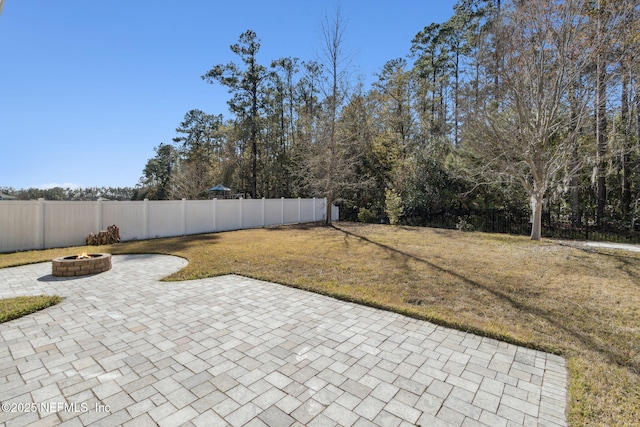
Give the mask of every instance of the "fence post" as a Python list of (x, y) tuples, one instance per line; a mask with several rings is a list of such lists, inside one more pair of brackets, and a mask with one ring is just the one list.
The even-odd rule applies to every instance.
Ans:
[(40, 249), (45, 249), (45, 203), (44, 198), (38, 198), (38, 227), (36, 228), (37, 238), (38, 245)]
[(316, 199), (317, 198), (313, 197), (313, 222), (316, 222)]
[(284, 197), (282, 197), (281, 200), (281, 223), (283, 226), (285, 221), (284, 218)]
[(265, 197), (262, 198), (261, 206), (262, 210), (261, 221), (262, 227), (265, 227)]
[(101, 198), (98, 198), (97, 201), (97, 220), (96, 218), (97, 224), (97, 230), (98, 232), (104, 229), (103, 220), (103, 202)]
[(212, 206), (213, 214), (213, 231), (215, 232), (217, 228), (217, 202), (216, 204), (217, 199), (215, 197), (213, 200), (213, 208)]
[(327, 199), (325, 196), (323, 200), (324, 201), (323, 206), (323, 211), (324, 211), (323, 215), (323, 219), (328, 222), (330, 222), (332, 219), (332, 209), (329, 210), (331, 213), (331, 217), (327, 218), (325, 218), (328, 210), (327, 206)]
[(241, 198), (239, 200), (239, 229), (243, 229), (243, 200), (245, 199)]
[(182, 226), (182, 234), (183, 236), (187, 234), (187, 221), (186, 208), (187, 210), (186, 203), (186, 198), (182, 198), (181, 201), (181, 206)]
[(298, 197), (298, 201), (297, 205), (298, 209), (298, 218), (297, 222), (300, 223), (301, 223), (301, 199), (302, 198)]
[(149, 237), (149, 199), (145, 198), (143, 204), (143, 221), (144, 235), (144, 239), (148, 239)]

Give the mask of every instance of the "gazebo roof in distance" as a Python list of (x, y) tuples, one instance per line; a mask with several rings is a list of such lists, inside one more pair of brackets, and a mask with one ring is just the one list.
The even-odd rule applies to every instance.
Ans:
[(231, 189), (226, 187), (221, 184), (218, 184), (208, 190), (209, 191), (231, 191)]

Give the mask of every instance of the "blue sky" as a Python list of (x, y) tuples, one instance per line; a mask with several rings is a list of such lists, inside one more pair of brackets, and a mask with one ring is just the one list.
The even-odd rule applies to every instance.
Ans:
[[(314, 0), (247, 0), (243, 1), (175, 0), (6, 0), (0, 18), (0, 186), (19, 188), (60, 186), (135, 186), (148, 159), (154, 155), (154, 147), (171, 141), (186, 112), (195, 108), (229, 117), (226, 102), (230, 97), (225, 88), (208, 84), (199, 77), (215, 65), (239, 60), (228, 48), (245, 30), (254, 30), (261, 41), (260, 62), (266, 66), (274, 59), (290, 56), (306, 60), (317, 59), (321, 41), (321, 24), (325, 16), (335, 16), (337, 2)], [(454, 0), (342, 0), (340, 6), (346, 25), (345, 46), (357, 74), (370, 84), (387, 60), (407, 56), (413, 36), (428, 24), (447, 20), (453, 13)]]

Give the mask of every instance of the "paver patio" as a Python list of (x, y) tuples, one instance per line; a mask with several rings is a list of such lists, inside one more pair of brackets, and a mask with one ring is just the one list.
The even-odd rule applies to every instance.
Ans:
[(53, 278), (50, 262), (0, 270), (0, 297), (46, 293), (62, 295), (65, 300), (53, 307), (0, 325), (0, 422), (8, 426), (45, 425), (82, 426), (86, 425), (305, 426), (565, 426), (567, 373), (561, 357), (433, 325), (427, 322), (267, 282), (232, 275), (184, 282), (159, 282), (160, 278), (186, 265), (185, 259), (161, 255), (113, 256), (112, 271), (76, 279)]

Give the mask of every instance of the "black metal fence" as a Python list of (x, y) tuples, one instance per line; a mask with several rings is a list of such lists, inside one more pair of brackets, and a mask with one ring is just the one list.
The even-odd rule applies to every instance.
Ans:
[[(529, 235), (531, 231), (531, 214), (529, 210), (507, 209), (499, 209), (452, 209), (431, 213), (408, 219), (409, 223), (439, 228), (459, 229), (465, 231), (477, 231), (523, 235)], [(558, 212), (544, 211), (542, 221), (542, 236), (547, 237), (574, 240), (608, 241), (624, 243), (640, 243), (640, 223), (635, 223), (630, 220), (624, 220), (610, 216), (597, 221), (595, 216), (583, 211), (578, 218)]]

